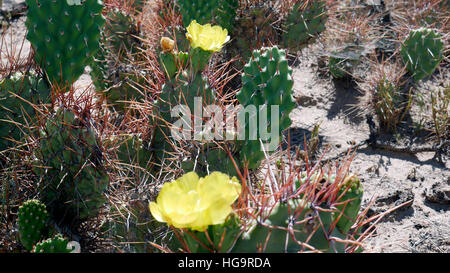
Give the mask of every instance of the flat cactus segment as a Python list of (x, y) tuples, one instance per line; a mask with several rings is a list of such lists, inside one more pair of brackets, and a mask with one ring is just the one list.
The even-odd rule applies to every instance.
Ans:
[(58, 234), (53, 237), (43, 241), (36, 244), (32, 251), (34, 253), (69, 253), (73, 250), (73, 246), (71, 250), (68, 247), (68, 239), (63, 238), (60, 234)]
[(38, 200), (28, 200), (21, 205), (19, 209), (18, 216), (18, 227), (20, 235), (20, 239), (24, 247), (28, 250), (32, 250), (33, 246), (43, 238), (48, 219), (48, 214), (45, 205)]
[(41, 138), (39, 148), (34, 150), (37, 160), (37, 166), (43, 166), (47, 168), (35, 168), (35, 172), (42, 178), (41, 196), (53, 217), (59, 221), (68, 221), (83, 220), (96, 216), (99, 210), (104, 204), (107, 199), (104, 195), (109, 183), (109, 178), (103, 166), (103, 154), (96, 134), (93, 128), (75, 116), (71, 111), (60, 109), (47, 123), (40, 133)]
[[(238, 101), (244, 108), (248, 106), (255, 106), (257, 111), (262, 107), (266, 106), (267, 110), (267, 115), (266, 120), (270, 121), (268, 127), (266, 132), (272, 132), (272, 128), (278, 127), (277, 135), (276, 139), (267, 140), (272, 141), (278, 145), (282, 131), (288, 128), (292, 122), (288, 114), (294, 109), (295, 105), (292, 96), (292, 89), (293, 85), (292, 74), (292, 70), (289, 66), (286, 57), (286, 52), (275, 46), (270, 48), (265, 48), (253, 51), (253, 56), (245, 66), (242, 76), (242, 89), (238, 92), (237, 97)], [(250, 169), (256, 168), (264, 157), (259, 139), (262, 135), (258, 132), (255, 140), (250, 139), (250, 122), (245, 122), (245, 140), (242, 140), (241, 159), (244, 164), (248, 164)], [(278, 120), (271, 121), (270, 120), (272, 116), (271, 110), (271, 106), (278, 106)], [(258, 114), (258, 122), (260, 122), (262, 116)]]
[(291, 49), (298, 49), (305, 45), (309, 41), (325, 30), (325, 24), (327, 19), (326, 10), (326, 1), (310, 1), (305, 7), (305, 1), (298, 1), (293, 7), (286, 20), (286, 31), (283, 38), (285, 46)]
[(408, 70), (413, 76), (414, 80), (417, 81), (429, 76), (433, 73), (442, 60), (443, 58), (444, 45), (440, 34), (434, 30), (425, 28), (422, 28), (411, 31), (401, 47), (400, 53), (405, 64)]
[(233, 252), (242, 253), (252, 253), (259, 252), (274, 253), (293, 252), (317, 250), (323, 252), (345, 252), (345, 244), (336, 242), (332, 245), (329, 239), (330, 235), (345, 240), (345, 236), (335, 229), (331, 228), (333, 221), (333, 217), (332, 213), (324, 209), (314, 209), (302, 199), (291, 199), (284, 203), (278, 203), (274, 208), (269, 211), (269, 216), (261, 223), (256, 223), (247, 230), (238, 241), (233, 249)]
[(28, 31), (27, 38), (32, 45), (35, 51), (35, 60), (46, 72), (51, 82), (64, 83), (72, 83), (82, 75), (85, 67), (93, 61), (93, 57), (99, 48), (100, 32), (104, 22), (104, 19), (101, 13), (103, 6), (101, 0), (72, 1), (66, 0), (60, 0), (56, 1), (50, 0), (27, 0), (28, 12), (26, 24)]
[(23, 137), (23, 132), (26, 132), (25, 124), (33, 121), (28, 119), (35, 116), (35, 105), (45, 104), (50, 102), (50, 89), (41, 78), (32, 74), (25, 75), (21, 73), (16, 73), (8, 77), (3, 79), (0, 83), (0, 151), (3, 151), (12, 146)]

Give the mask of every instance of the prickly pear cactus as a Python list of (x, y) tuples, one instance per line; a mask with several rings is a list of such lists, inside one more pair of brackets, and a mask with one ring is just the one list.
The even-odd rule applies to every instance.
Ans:
[(443, 58), (444, 45), (440, 34), (434, 30), (425, 28), (419, 28), (421, 29), (411, 30), (408, 36), (401, 46), (400, 53), (405, 64), (408, 70), (413, 76), (413, 78), (417, 81), (429, 76), (433, 73)]
[[(233, 38), (231, 42), (232, 46), (230, 48), (233, 56), (238, 55), (241, 57), (244, 62), (249, 58), (250, 58), (253, 50), (266, 46), (279, 44), (281, 38), (277, 29), (277, 19), (280, 15), (276, 13), (276, 9), (271, 6), (269, 1), (261, 2), (259, 3), (251, 3), (243, 10), (238, 14), (235, 27), (232, 33)], [(237, 69), (242, 69), (241, 62), (237, 62), (234, 64)]]
[[(346, 59), (334, 56), (330, 56), (328, 66), (330, 73), (332, 77), (337, 79), (346, 77), (348, 75), (347, 70), (351, 67), (348, 63)], [(332, 53), (336, 55), (338, 53)]]
[[(196, 100), (201, 99), (201, 104), (197, 105), (202, 108), (203, 106), (213, 104), (215, 97), (213, 91), (209, 86), (206, 78), (204, 78), (199, 74), (195, 74), (189, 77), (186, 73), (182, 73), (178, 79), (172, 79), (164, 84), (160, 97), (156, 104), (157, 113), (158, 117), (155, 121), (157, 124), (152, 142), (152, 146), (155, 152), (155, 156), (157, 160), (162, 160), (168, 156), (173, 151), (171, 143), (172, 137), (170, 126), (176, 122), (178, 118), (171, 117), (171, 112), (174, 106), (183, 105), (188, 107), (192, 115), (195, 113)], [(192, 125), (193, 123), (189, 116)]]
[(205, 24), (210, 23), (221, 26), (231, 32), (234, 22), (234, 18), (236, 15), (236, 10), (238, 7), (238, 0), (179, 0), (178, 3), (183, 20), (183, 24), (186, 28), (192, 22), (190, 21), (196, 20), (200, 24)]
[(116, 71), (109, 74), (108, 79), (103, 82), (107, 87), (106, 89), (98, 89), (97, 92), (102, 94), (106, 100), (107, 104), (113, 107), (118, 112), (122, 113), (131, 108), (131, 102), (134, 101), (142, 102), (145, 97), (143, 87), (146, 85), (145, 74), (139, 71), (134, 71), (134, 67), (119, 64)]
[[(245, 140), (240, 141), (239, 145), (241, 163), (247, 164), (250, 169), (257, 168), (264, 155), (259, 139), (260, 138), (266, 143), (270, 142), (278, 147), (282, 131), (286, 129), (290, 126), (292, 121), (289, 117), (289, 113), (294, 109), (295, 105), (292, 96), (293, 81), (291, 76), (292, 70), (289, 66), (286, 57), (286, 52), (275, 46), (253, 51), (253, 56), (245, 66), (242, 76), (242, 89), (238, 92), (237, 97), (238, 101), (244, 108), (248, 106), (256, 106), (255, 110), (259, 113), (257, 118), (258, 124), (263, 116), (260, 109), (265, 108), (266, 110), (267, 132), (271, 132), (278, 127), (277, 136), (273, 139), (266, 139), (256, 130), (251, 128), (251, 120), (245, 122)], [(272, 106), (278, 106), (277, 112), (278, 116), (275, 120), (271, 120), (272, 114)], [(256, 129), (262, 127), (257, 125)]]
[(232, 250), (235, 242), (240, 233), (240, 223), (238, 217), (234, 215), (230, 215), (224, 224), (208, 226), (205, 232), (193, 231), (192, 230), (188, 233), (184, 232), (181, 235), (182, 240), (185, 244), (184, 246), (177, 240), (172, 240), (170, 247), (175, 250), (183, 249), (187, 247), (186, 251), (193, 253), (209, 253), (213, 252), (220, 253), (226, 253)]
[(325, 30), (325, 24), (327, 19), (326, 10), (326, 1), (308, 1), (306, 4), (305, 1), (298, 1), (289, 14), (286, 20), (286, 31), (283, 37), (284, 45), (291, 49), (298, 49), (305, 45), (310, 40), (316, 36), (324, 30)]
[(74, 248), (72, 245), (72, 249), (69, 249), (68, 244), (68, 239), (63, 238), (59, 233), (52, 238), (50, 238), (41, 242), (37, 243), (32, 250), (33, 253), (70, 253)]
[[(322, 252), (345, 252), (345, 244), (335, 241), (328, 240), (331, 237), (335, 237), (345, 241), (346, 236), (337, 229), (332, 227), (334, 221), (332, 212), (325, 210), (315, 210), (313, 206), (301, 199), (290, 199), (285, 203), (277, 203), (274, 208), (270, 210), (269, 216), (261, 220), (261, 223), (255, 223), (240, 237), (232, 251), (239, 253), (248, 253), (263, 252), (270, 253), (295, 252), (313, 250), (318, 250)], [(305, 246), (313, 247), (311, 249)]]
[(32, 122), (31, 118), (35, 116), (35, 109), (33, 105), (37, 106), (50, 102), (50, 89), (43, 80), (32, 74), (24, 75), (21, 73), (16, 73), (9, 77), (4, 79), (0, 83), (0, 152), (16, 144), (20, 139), (27, 130), (24, 126), (28, 123)]
[(131, 15), (120, 10), (116, 9), (109, 12), (106, 16), (106, 20), (105, 27), (100, 40), (100, 47), (94, 58), (94, 62), (90, 64), (91, 70), (90, 74), (97, 92), (101, 97), (105, 99), (107, 104), (113, 107), (117, 112), (122, 113), (129, 109), (130, 101), (141, 101), (144, 97), (144, 88), (142, 87), (146, 85), (146, 74), (138, 69), (133, 63), (136, 57), (140, 43), (137, 37), (139, 33), (139, 28), (135, 19)]
[[(187, 173), (191, 171), (194, 171), (200, 175), (207, 175), (212, 172), (217, 171), (221, 172), (226, 173), (231, 176), (238, 176), (236, 169), (233, 163), (227, 152), (222, 149), (216, 145), (212, 143), (204, 143), (203, 145), (199, 144), (200, 148), (199, 150), (192, 151), (190, 157), (183, 160), (181, 165), (183, 170)], [(235, 160), (237, 164), (239, 163), (237, 158), (237, 156)], [(232, 155), (236, 153), (233, 151)]]
[(109, 178), (103, 166), (103, 156), (100, 144), (93, 128), (86, 120), (80, 120), (71, 111), (60, 109), (53, 117), (49, 118), (45, 126), (40, 133), (40, 146), (35, 151), (38, 161), (34, 170), (41, 178), (41, 196), (49, 211), (57, 221), (69, 221), (84, 220), (96, 215), (105, 202), (104, 192), (109, 184)]
[[(150, 243), (157, 237), (157, 232), (161, 230), (162, 224), (156, 221), (152, 221), (149, 211), (142, 198), (135, 199), (134, 193), (130, 198), (129, 203), (125, 203), (118, 206), (111, 206), (110, 210), (108, 214), (110, 216), (108, 220), (101, 228), (107, 235), (107, 238), (118, 244), (120, 248), (126, 252), (139, 253), (150, 253), (154, 250)], [(159, 238), (155, 240), (162, 240)]]
[(120, 58), (127, 55), (132, 54), (137, 52), (140, 43), (138, 38), (135, 37), (139, 35), (139, 29), (138, 25), (136, 21), (131, 15), (124, 12), (116, 8), (115, 10), (108, 12), (106, 16), (106, 21), (104, 31), (104, 35), (106, 38), (106, 47), (117, 56)]
[(44, 204), (37, 200), (28, 200), (21, 205), (19, 209), (18, 216), (18, 227), (20, 235), (20, 239), (22, 244), (27, 250), (31, 251), (34, 245), (42, 239), (45, 235), (45, 231), (48, 219), (48, 214), (46, 208)]
[(28, 12), (26, 24), (28, 31), (27, 39), (31, 42), (35, 52), (35, 60), (46, 72), (51, 82), (64, 83), (71, 83), (78, 79), (82, 74), (85, 67), (93, 61), (93, 57), (99, 48), (99, 41), (101, 28), (104, 22), (102, 11), (103, 5), (101, 0), (60, 0), (56, 1), (52, 0), (27, 0)]
[(117, 151), (117, 157), (122, 163), (127, 164), (135, 165), (139, 166), (144, 169), (148, 169), (151, 165), (150, 158), (151, 160), (151, 153), (148, 149), (146, 141), (143, 141), (138, 135), (132, 134), (125, 135), (121, 135), (116, 137), (119, 142), (119, 145)]

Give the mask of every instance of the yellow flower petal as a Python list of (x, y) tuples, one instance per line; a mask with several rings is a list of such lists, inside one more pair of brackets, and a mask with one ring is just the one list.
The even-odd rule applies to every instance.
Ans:
[(229, 41), (228, 31), (219, 26), (211, 26), (211, 24), (207, 24), (203, 25), (198, 24), (194, 19), (186, 29), (187, 31), (186, 36), (189, 40), (193, 49), (199, 47), (204, 50), (213, 52), (220, 51), (222, 47), (225, 43)]
[(162, 214), (157, 203), (153, 202), (150, 202), (149, 207), (151, 213), (155, 219), (159, 222), (165, 222), (163, 218)]
[(223, 223), (232, 210), (231, 206), (238, 197), (241, 191), (241, 186), (235, 177), (231, 178), (227, 175), (219, 172), (214, 172), (208, 176), (200, 179), (194, 171), (186, 174), (174, 181), (164, 184), (155, 202), (149, 203), (150, 211), (157, 221), (164, 222), (177, 228), (188, 228), (199, 231), (203, 231), (210, 225), (214, 225)]

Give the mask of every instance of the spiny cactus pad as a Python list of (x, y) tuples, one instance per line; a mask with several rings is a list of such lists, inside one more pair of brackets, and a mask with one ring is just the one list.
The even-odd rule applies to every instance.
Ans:
[(45, 205), (38, 200), (28, 200), (21, 205), (19, 209), (18, 216), (18, 227), (20, 235), (20, 239), (23, 246), (28, 250), (32, 250), (33, 246), (38, 242), (45, 236), (44, 231), (46, 227), (48, 219), (48, 214)]
[(84, 68), (92, 62), (93, 58), (99, 47), (100, 32), (104, 22), (104, 19), (101, 13), (103, 5), (101, 0), (87, 0), (83, 1), (65, 0), (27, 0), (28, 12), (26, 24), (28, 31), (27, 39), (31, 42), (35, 51), (35, 60), (46, 72), (51, 82), (64, 83), (72, 83), (82, 75)]
[(35, 105), (39, 105), (50, 101), (50, 89), (43, 80), (34, 75), (24, 75), (21, 73), (16, 73), (11, 76), (2, 80), (0, 84), (0, 152), (14, 145), (23, 136), (23, 132), (28, 132), (25, 127), (27, 123), (31, 123), (32, 119), (35, 115)]
[(311, 248), (324, 252), (345, 252), (345, 244), (337, 242), (331, 243), (330, 237), (336, 237), (343, 240), (347, 237), (337, 230), (332, 228), (333, 222), (333, 216), (332, 212), (325, 210), (314, 210), (310, 205), (301, 199), (290, 199), (285, 203), (279, 203), (269, 212), (269, 216), (260, 223), (255, 222), (253, 226), (249, 228), (247, 232), (243, 234), (234, 247), (233, 252), (242, 253), (254, 253), (259, 251), (269, 253), (295, 252), (312, 250)]
[(186, 27), (194, 20), (201, 24), (205, 24), (209, 23), (219, 25), (224, 28), (231, 32), (234, 22), (234, 18), (236, 15), (236, 10), (238, 6), (238, 0), (179, 0), (178, 3), (183, 19), (183, 25)]
[[(237, 97), (238, 101), (244, 108), (250, 105), (255, 106), (257, 111), (263, 106), (267, 106), (267, 121), (271, 121), (271, 106), (278, 106), (278, 115), (279, 119), (271, 122), (277, 122), (273, 123), (268, 122), (267, 131), (270, 133), (277, 123), (278, 127), (277, 138), (269, 140), (278, 144), (280, 140), (282, 131), (288, 128), (292, 122), (289, 115), (295, 106), (292, 96), (292, 89), (293, 85), (292, 74), (292, 70), (289, 66), (286, 57), (286, 52), (275, 46), (253, 51), (253, 56), (245, 66), (242, 76), (242, 89), (238, 92)], [(256, 140), (249, 139), (250, 133), (249, 122), (245, 122), (245, 140), (241, 141), (240, 146), (240, 158), (250, 169), (257, 168), (260, 162), (264, 157), (259, 138), (261, 138), (260, 132), (257, 133)], [(260, 121), (262, 115), (258, 114), (258, 124)]]
[(325, 25), (327, 17), (326, 12), (326, 1), (310, 1), (305, 5), (305, 1), (298, 1), (294, 6), (288, 16), (286, 22), (286, 31), (283, 38), (285, 46), (291, 49), (298, 49), (305, 45), (310, 40), (316, 36), (321, 32), (325, 30)]
[(433, 73), (443, 58), (444, 45), (440, 34), (435, 30), (424, 28), (410, 31), (400, 50), (400, 53), (405, 64), (408, 70), (413, 76), (413, 78), (417, 81), (429, 76)]
[(132, 134), (127, 135), (122, 135), (117, 137), (120, 142), (117, 152), (117, 157), (122, 163), (136, 165), (142, 168), (146, 169), (151, 166), (151, 162), (148, 161), (151, 159), (151, 152), (147, 149), (147, 145), (138, 135)]
[(110, 51), (114, 52), (115, 56), (119, 56), (120, 58), (128, 53), (132, 54), (138, 51), (139, 40), (135, 37), (139, 35), (139, 28), (137, 23), (135, 19), (129, 14), (125, 12), (118, 9), (116, 9), (107, 13), (107, 20), (105, 24), (105, 30), (104, 35), (106, 38), (106, 45)]
[(103, 155), (96, 135), (93, 126), (75, 116), (71, 111), (60, 109), (53, 117), (49, 118), (45, 127), (40, 132), (41, 139), (39, 148), (35, 150), (38, 166), (46, 166), (41, 168), (36, 167), (35, 171), (41, 178), (41, 196), (51, 214), (59, 221), (83, 220), (97, 215), (99, 209), (105, 202), (104, 192), (109, 184), (109, 178), (102, 165)]
[(213, 104), (215, 96), (212, 89), (209, 87), (207, 79), (202, 77), (200, 74), (195, 74), (189, 77), (185, 73), (181, 73), (178, 79), (172, 79), (168, 81), (163, 85), (160, 97), (156, 104), (158, 116), (156, 120), (157, 124), (152, 142), (152, 146), (155, 152), (155, 156), (158, 161), (162, 159), (167, 155), (174, 151), (168, 140), (172, 139), (170, 127), (179, 118), (172, 117), (171, 114), (172, 108), (179, 105), (184, 105), (188, 107), (192, 114), (194, 114), (195, 98), (201, 98), (203, 106)]
[(60, 234), (58, 234), (53, 237), (43, 241), (36, 244), (32, 251), (34, 253), (70, 253), (73, 249), (74, 247), (71, 249), (68, 248), (68, 239), (63, 238)]

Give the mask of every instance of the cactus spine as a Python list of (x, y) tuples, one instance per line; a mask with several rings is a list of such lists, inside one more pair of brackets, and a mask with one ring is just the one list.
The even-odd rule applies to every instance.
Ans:
[(41, 176), (41, 197), (56, 221), (63, 221), (83, 220), (95, 216), (100, 208), (105, 202), (104, 191), (108, 188), (109, 178), (102, 165), (102, 154), (97, 137), (93, 129), (87, 122), (75, 117), (73, 112), (61, 109), (49, 119), (45, 127), (41, 131), (40, 147), (35, 151), (39, 166), (45, 166), (45, 168), (35, 168), (35, 172)]
[(11, 77), (3, 79), (0, 84), (0, 140), (0, 152), (15, 144), (15, 142), (20, 140), (23, 128), (19, 128), (29, 121), (30, 123), (29, 117), (33, 117), (35, 113), (34, 105), (38, 105), (50, 102), (50, 90), (46, 85), (43, 80), (34, 75), (24, 75), (21, 73), (14, 73)]
[(48, 214), (46, 208), (44, 204), (37, 200), (28, 200), (21, 205), (19, 209), (18, 216), (18, 227), (20, 235), (20, 239), (23, 245), (27, 250), (31, 251), (34, 245), (38, 242), (45, 236), (44, 231), (45, 231), (48, 219)]
[[(253, 51), (253, 56), (245, 66), (242, 76), (242, 89), (238, 92), (237, 97), (238, 101), (244, 108), (250, 105), (254, 105), (259, 113), (257, 119), (260, 124), (262, 117), (260, 109), (264, 106), (267, 110), (267, 114), (266, 121), (272, 117), (271, 110), (272, 106), (278, 106), (277, 112), (279, 119), (275, 119), (272, 124), (268, 123), (267, 133), (278, 128), (276, 139), (266, 140), (278, 145), (282, 131), (288, 128), (292, 122), (288, 115), (295, 106), (292, 96), (292, 91), (293, 81), (291, 76), (292, 70), (289, 66), (286, 57), (286, 52), (275, 46)], [(240, 146), (240, 159), (243, 164), (247, 164), (250, 169), (257, 168), (264, 156), (259, 139), (261, 136), (258, 132), (255, 139), (250, 139), (255, 130), (251, 130), (250, 125), (251, 120), (244, 124), (246, 140), (241, 141), (237, 144)]]
[(286, 31), (283, 37), (284, 45), (291, 49), (298, 49), (305, 45), (310, 40), (326, 29), (325, 25), (327, 17), (326, 12), (326, 1), (308, 1), (305, 7), (305, 1), (298, 1), (289, 14), (286, 20)]
[[(346, 176), (340, 184), (336, 185), (335, 176), (330, 176), (318, 173), (313, 173), (310, 178), (312, 182), (318, 179), (324, 179), (328, 185), (335, 185), (338, 190), (334, 203), (340, 203), (334, 209), (325, 203), (317, 204), (310, 203), (302, 194), (297, 198), (289, 198), (286, 202), (278, 201), (274, 207), (265, 209), (259, 214), (261, 218), (253, 223), (240, 238), (233, 249), (233, 252), (254, 252), (259, 251), (272, 253), (281, 252), (293, 252), (313, 250), (318, 250), (322, 252), (345, 252), (346, 244), (329, 238), (335, 237), (343, 241), (347, 239), (347, 235), (355, 222), (360, 208), (363, 193), (359, 178), (353, 175)], [(303, 176), (303, 182), (297, 185), (297, 190), (307, 177)]]
[(401, 47), (400, 53), (405, 64), (408, 70), (413, 76), (416, 82), (417, 81), (429, 76), (433, 73), (443, 58), (444, 45), (441, 39), (441, 35), (433, 29), (421, 28), (411, 31)]
[(99, 0), (86, 0), (82, 2), (74, 0), (60, 0), (56, 1), (52, 0), (27, 0), (28, 14), (26, 23), (28, 30), (27, 38), (33, 46), (35, 51), (35, 60), (46, 72), (50, 81), (64, 84), (73, 82), (81, 76), (85, 67), (93, 61), (93, 57), (99, 48), (100, 31), (104, 21), (102, 14), (103, 3)]

